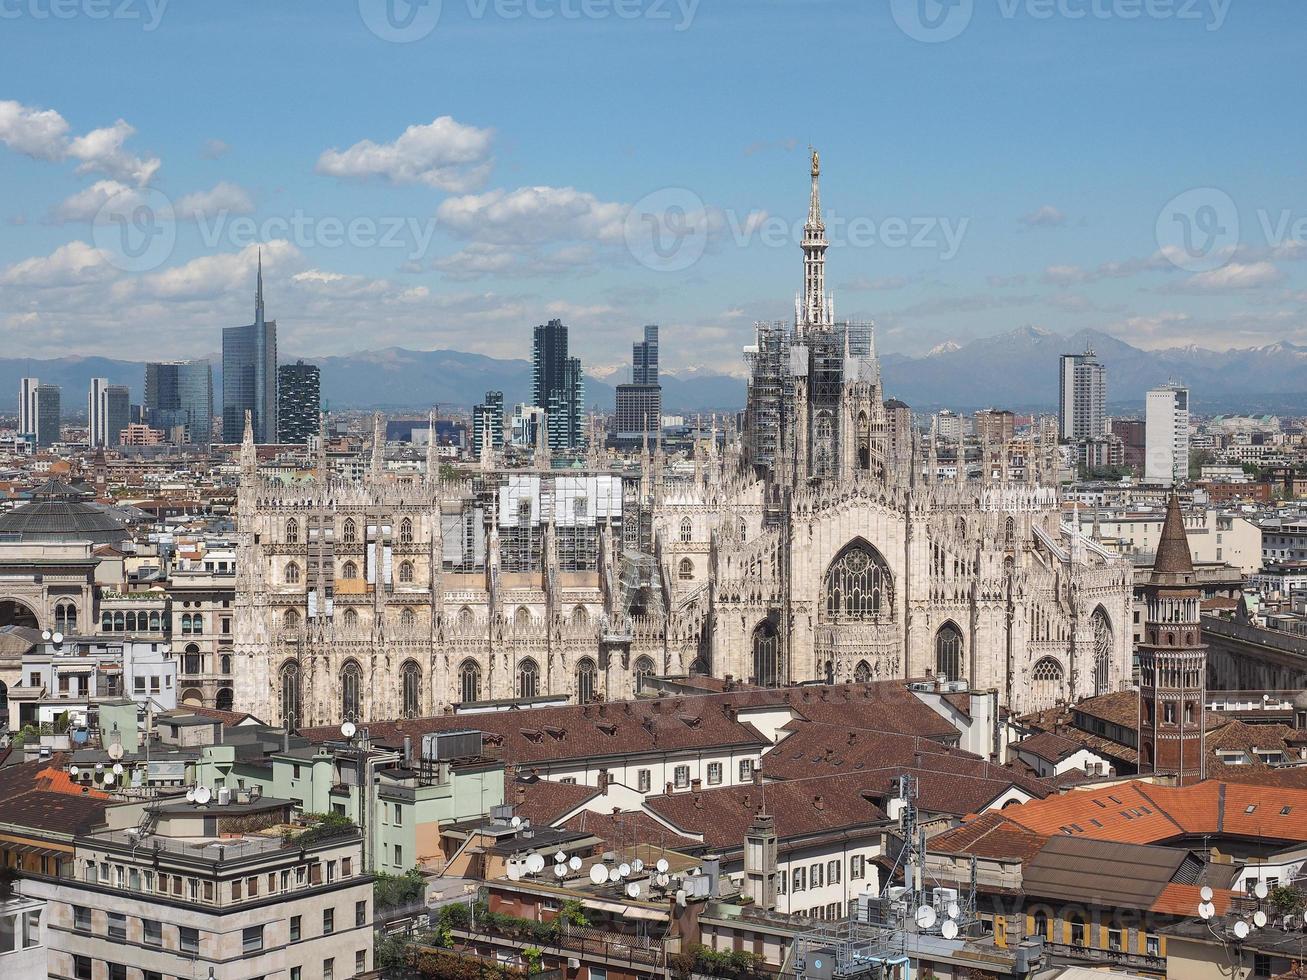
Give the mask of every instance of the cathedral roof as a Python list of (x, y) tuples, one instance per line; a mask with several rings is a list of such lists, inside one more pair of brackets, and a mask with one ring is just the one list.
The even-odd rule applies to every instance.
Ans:
[(1170, 500), (1153, 566), (1153, 579), (1164, 584), (1188, 584), (1192, 578), (1193, 566), (1178, 495), (1172, 494)]

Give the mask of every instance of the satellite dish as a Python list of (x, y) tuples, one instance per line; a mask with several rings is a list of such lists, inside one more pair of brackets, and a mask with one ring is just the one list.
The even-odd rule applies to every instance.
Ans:
[(567, 865), (559, 863), (554, 866), (554, 873), (556, 877), (560, 879), (565, 877), (567, 873)]
[(56, 645), (62, 644), (64, 637), (63, 633), (57, 631), (52, 634), (51, 638), (52, 642)]
[(621, 863), (618, 868), (618, 873), (621, 878), (629, 877), (631, 873), (631, 866), (626, 863)]
[(590, 878), (592, 883), (598, 885), (607, 881), (608, 877), (607, 869), (601, 864), (593, 864), (590, 870)]
[(1209, 920), (1214, 916), (1214, 907), (1207, 903), (1200, 903), (1198, 907), (1198, 914), (1204, 921)]
[(626, 887), (626, 894), (631, 898), (638, 898), (641, 892), (640, 884), (631, 881)]
[(187, 803), (195, 803), (195, 790), (193, 787), (187, 789), (185, 796)]
[(560, 850), (554, 855), (555, 859), (555, 863), (561, 864), (565, 862), (567, 858), (566, 854)]
[(106, 772), (103, 777), (103, 784), (106, 786), (112, 785), (115, 778), (113, 772)]
[(1265, 881), (1258, 881), (1255, 887), (1255, 894), (1258, 899), (1264, 899), (1268, 896), (1269, 890)]
[(211, 793), (208, 787), (201, 785), (195, 788), (194, 795), (194, 801), (198, 804), (203, 805), (208, 803), (211, 798)]
[(517, 828), (521, 826), (522, 822), (522, 818), (518, 816), (514, 816), (511, 821), (511, 827)]
[(669, 869), (669, 864), (667, 860), (663, 858), (659, 858), (655, 865), (656, 869), (659, 873), (666, 873)]
[(74, 778), (78, 776), (80, 771), (78, 766), (74, 765), (69, 767), (69, 775)]
[(1256, 928), (1264, 928), (1267, 924), (1268, 919), (1266, 913), (1259, 909), (1254, 912), (1253, 917), (1253, 923)]
[(659, 873), (656, 878), (656, 882), (661, 888), (666, 888), (670, 882), (670, 877), (664, 873)]
[(612, 868), (608, 870), (607, 875), (609, 883), (615, 883), (619, 881), (621, 877), (618, 868)]
[(574, 855), (568, 861), (568, 866), (572, 871), (576, 871), (581, 868), (583, 863), (581, 857)]
[(96, 773), (102, 772), (104, 768), (103, 763), (97, 762), (95, 766)]
[(532, 874), (538, 874), (544, 869), (545, 861), (543, 857), (539, 854), (533, 853), (528, 856), (526, 863), (527, 871)]
[(345, 739), (352, 739), (355, 735), (357, 730), (356, 726), (353, 722), (347, 721), (340, 726), (340, 732)]
[(915, 920), (918, 927), (923, 930), (927, 930), (931, 928), (935, 925), (937, 917), (934, 908), (930, 906), (920, 906), (916, 911), (915, 916)]
[(956, 938), (958, 934), (958, 926), (956, 922), (950, 919), (942, 923), (941, 931), (944, 938), (950, 940)]
[(631, 864), (632, 871), (638, 873), (644, 870), (644, 863), (642, 859), (636, 858)]
[(1236, 937), (1240, 940), (1246, 939), (1250, 932), (1250, 926), (1246, 921), (1240, 920), (1234, 924), (1233, 930)]
[(44, 641), (50, 641), (52, 637), (51, 631), (47, 629), (48, 630), (43, 630), (41, 636)]
[(113, 773), (116, 775), (120, 775), (124, 772), (123, 766), (119, 763), (115, 763), (112, 768)]
[(1200, 897), (1203, 902), (1211, 902), (1214, 893), (1211, 887), (1204, 885), (1200, 890)]
[(957, 919), (960, 914), (960, 908), (957, 902), (950, 902), (947, 907), (946, 911), (949, 919)]
[(106, 751), (110, 758), (114, 760), (120, 760), (124, 755), (124, 750), (121, 744), (117, 743), (112, 743)]

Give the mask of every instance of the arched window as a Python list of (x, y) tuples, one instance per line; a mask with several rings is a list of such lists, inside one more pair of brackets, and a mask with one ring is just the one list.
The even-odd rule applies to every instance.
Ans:
[(1015, 519), (1010, 516), (1006, 518), (1004, 526), (1004, 542), (1010, 545), (1015, 541)]
[(517, 673), (517, 698), (535, 698), (538, 693), (539, 668), (534, 660), (527, 658), (520, 662)]
[[(114, 613), (113, 622), (113, 629), (116, 633), (125, 631), (125, 617), (123, 612), (119, 611)], [(182, 633), (189, 633), (189, 623), (190, 619), (189, 615), (182, 615)]]
[(285, 571), (285, 579), (288, 584), (295, 585), (300, 583), (300, 569), (297, 563), (291, 562), (287, 564)]
[(232, 672), (231, 668), (232, 662), (231, 654), (224, 654), (219, 657), (220, 673), (224, 675), (228, 675)]
[(955, 681), (963, 678), (962, 664), (963, 638), (961, 632), (953, 622), (947, 622), (937, 631), (935, 642), (935, 664), (936, 676), (942, 680)]
[(345, 544), (353, 544), (357, 543), (357, 527), (355, 521), (351, 518), (347, 518), (342, 525), (342, 542)]
[(814, 442), (812, 452), (812, 464), (813, 472), (818, 475), (826, 475), (833, 469), (834, 457), (834, 438), (832, 418), (829, 412), (823, 411), (817, 414), (814, 427)]
[(656, 671), (655, 665), (652, 659), (647, 656), (641, 656), (636, 661), (634, 667), (634, 678), (635, 682), (634, 687), (635, 692), (639, 693), (642, 689), (646, 678), (654, 676)]
[(585, 628), (589, 623), (589, 616), (584, 606), (577, 604), (572, 613), (571, 622), (574, 627), (581, 628)]
[(1095, 695), (1102, 695), (1109, 691), (1114, 642), (1112, 627), (1109, 617), (1103, 607), (1099, 606), (1095, 611), (1091, 619), (1094, 639), (1094, 651), (1093, 664)]
[(280, 675), (281, 724), (292, 731), (300, 721), (300, 674), (298, 664), (294, 661), (288, 661), (281, 667)]
[(414, 564), (408, 560), (400, 563), (399, 576), (400, 583), (411, 584), (414, 579)]
[(401, 672), (402, 702), (401, 708), (403, 717), (410, 718), (418, 717), (420, 710), (421, 669), (416, 662), (409, 660), (402, 665)]
[(742, 518), (739, 521), (738, 526), (739, 538), (743, 542), (747, 541), (748, 535), (748, 525), (746, 520)]
[(215, 706), (218, 710), (225, 711), (231, 711), (234, 704), (234, 693), (232, 687), (223, 687), (218, 690), (215, 699)]
[(341, 672), (341, 716), (343, 721), (357, 721), (361, 719), (362, 697), (362, 670), (358, 663), (351, 660), (346, 663)]
[(288, 544), (297, 544), (299, 540), (299, 532), (298, 523), (295, 518), (291, 518), (286, 521), (285, 530), (285, 542)]
[(400, 621), (402, 627), (410, 629), (416, 626), (416, 612), (411, 608), (405, 607), (401, 613)]
[(774, 621), (767, 619), (759, 623), (753, 632), (752, 642), (754, 681), (758, 686), (769, 687), (778, 686), (781, 681), (779, 639), (779, 633)]
[(479, 701), (481, 696), (481, 671), (479, 665), (474, 660), (466, 660), (460, 665), (459, 678), (460, 703), (471, 703)]
[(161, 616), (158, 610), (150, 612), (149, 617), (149, 630), (152, 632), (159, 632), (161, 628)]
[(356, 610), (351, 608), (344, 611), (343, 622), (345, 627), (350, 629), (357, 628), (359, 620), (358, 614)]
[(283, 617), (283, 623), (285, 628), (289, 630), (299, 629), (300, 621), (300, 615), (296, 609), (287, 609)]
[(1064, 677), (1064, 672), (1060, 663), (1051, 657), (1044, 657), (1035, 664), (1032, 673), (1032, 693), (1033, 707), (1040, 709), (1050, 707), (1057, 703), (1062, 694), (1062, 684)]
[(513, 624), (516, 629), (523, 630), (530, 628), (532, 621), (531, 612), (524, 606), (519, 606), (514, 615)]
[(413, 525), (412, 520), (408, 518), (404, 518), (400, 524), (399, 539), (401, 544), (413, 544)]
[(872, 677), (871, 667), (867, 661), (861, 659), (855, 667), (854, 678), (857, 683), (867, 683), (871, 681)]
[(587, 656), (578, 663), (576, 674), (577, 696), (577, 702), (581, 704), (587, 704), (595, 700), (597, 673), (595, 662)]
[(457, 626), (461, 630), (471, 630), (475, 625), (475, 615), (469, 607), (465, 606), (459, 610), (456, 619)]
[(341, 579), (352, 580), (358, 578), (358, 566), (352, 561), (346, 561), (342, 567)]
[(102, 614), (101, 628), (103, 632), (113, 632), (113, 614), (106, 609)]
[(204, 632), (204, 628), (203, 615), (199, 613), (192, 614), (191, 623), (191, 630), (192, 634), (200, 634)]
[(679, 539), (681, 543), (689, 543), (692, 541), (693, 531), (692, 523), (689, 517), (685, 517), (681, 519), (679, 529)]
[(137, 617), (135, 611), (130, 611), (126, 613), (126, 632), (133, 633), (137, 631)]
[(192, 643), (186, 645), (183, 656), (182, 673), (190, 675), (196, 675), (203, 672), (203, 658), (198, 645)]
[(679, 562), (678, 569), (678, 578), (683, 581), (692, 580), (694, 575), (693, 562), (688, 558), (684, 558)]
[(836, 558), (828, 569), (825, 582), (827, 618), (835, 621), (872, 619), (891, 614), (893, 606), (893, 580), (887, 565), (879, 552), (864, 542), (858, 540), (848, 545)]
[(77, 626), (77, 611), (76, 606), (70, 603), (62, 603), (55, 608), (55, 629), (67, 635), (75, 633)]

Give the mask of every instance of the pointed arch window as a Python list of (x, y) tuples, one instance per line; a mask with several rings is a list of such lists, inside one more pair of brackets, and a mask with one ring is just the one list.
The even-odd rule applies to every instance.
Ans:
[(299, 541), (299, 527), (296, 518), (290, 518), (286, 521), (285, 530), (285, 542), (288, 544), (297, 544)]
[(893, 607), (893, 578), (881, 554), (865, 542), (858, 541), (847, 546), (832, 563), (826, 574), (825, 588), (827, 617), (833, 621), (873, 619), (891, 614)]
[(579, 662), (576, 675), (577, 691), (577, 703), (582, 704), (587, 704), (595, 700), (597, 677), (597, 670), (595, 662), (587, 656)]
[(300, 624), (300, 616), (297, 610), (292, 608), (285, 611), (283, 618), (284, 629), (293, 630), (298, 628)]
[(414, 628), (416, 624), (416, 612), (411, 608), (406, 607), (402, 610), (400, 620), (402, 626), (408, 629)]
[(358, 578), (358, 566), (352, 561), (346, 561), (342, 567), (342, 579), (352, 580)]
[(682, 581), (692, 580), (694, 576), (693, 562), (688, 558), (684, 558), (679, 562), (678, 569), (678, 579)]
[(752, 645), (754, 683), (763, 687), (777, 687), (781, 680), (780, 645), (779, 631), (774, 621), (769, 618), (759, 623), (753, 632)]
[(963, 638), (960, 630), (953, 622), (947, 622), (936, 632), (935, 653), (936, 677), (942, 680), (955, 681), (962, 679), (963, 651)]
[(294, 730), (300, 720), (300, 673), (298, 664), (294, 661), (289, 661), (282, 666), (280, 673), (280, 704), (282, 725), (289, 730)]
[(537, 697), (539, 689), (539, 667), (533, 659), (527, 658), (520, 662), (517, 673), (517, 697), (523, 699)]
[(472, 703), (481, 700), (481, 669), (475, 661), (469, 659), (462, 663), (459, 670), (459, 691), (460, 703)]
[(1051, 657), (1044, 657), (1036, 663), (1032, 671), (1032, 694), (1033, 706), (1040, 709), (1054, 706), (1062, 695), (1062, 685), (1065, 674), (1061, 664)]
[(459, 610), (456, 619), (457, 626), (461, 630), (471, 630), (475, 625), (475, 615), (469, 607), (465, 606)]
[(529, 629), (532, 622), (531, 612), (525, 606), (521, 606), (515, 611), (513, 623), (515, 628), (519, 630)]
[(642, 656), (637, 659), (634, 668), (634, 678), (635, 682), (634, 689), (637, 694), (641, 691), (646, 679), (655, 675), (656, 671), (656, 667), (652, 659), (647, 656)]
[(358, 613), (353, 608), (345, 610), (343, 618), (344, 626), (349, 629), (357, 628), (359, 621)]
[(683, 517), (680, 522), (679, 531), (679, 539), (681, 543), (690, 543), (693, 538), (693, 528), (691, 520), (687, 517)]
[(1094, 654), (1093, 663), (1095, 695), (1108, 694), (1111, 674), (1111, 664), (1114, 647), (1114, 639), (1111, 623), (1104, 608), (1099, 605), (1092, 617), (1094, 644)]
[(356, 661), (348, 661), (343, 668), (340, 675), (341, 687), (341, 716), (343, 721), (357, 721), (361, 719), (362, 697), (362, 669)]
[(299, 565), (293, 561), (287, 564), (285, 571), (285, 581), (289, 584), (294, 585), (299, 584), (301, 578)]
[(412, 544), (414, 539), (413, 530), (413, 524), (412, 520), (408, 518), (404, 518), (400, 523), (399, 538), (401, 544)]
[(342, 542), (345, 544), (353, 544), (357, 543), (357, 526), (355, 522), (352, 518), (347, 518), (344, 522), (342, 528)]
[(404, 718), (417, 718), (420, 711), (421, 670), (418, 664), (411, 660), (407, 660), (401, 668), (401, 710)]
[(61, 603), (55, 609), (55, 629), (67, 635), (72, 635), (77, 630), (77, 607), (71, 603)]
[(865, 660), (860, 660), (855, 668), (854, 679), (857, 683), (867, 683), (871, 681), (872, 677), (872, 671), (869, 663)]
[(404, 584), (411, 584), (414, 580), (414, 564), (409, 561), (405, 561), (400, 564), (399, 575), (400, 582)]

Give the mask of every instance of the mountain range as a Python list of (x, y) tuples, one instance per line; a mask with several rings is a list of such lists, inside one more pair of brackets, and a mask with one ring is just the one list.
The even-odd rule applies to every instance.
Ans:
[[(946, 407), (964, 411), (993, 406), (1022, 411), (1055, 409), (1058, 401), (1058, 357), (1092, 348), (1108, 369), (1109, 402), (1118, 408), (1139, 408), (1149, 387), (1174, 379), (1190, 386), (1194, 410), (1203, 414), (1230, 411), (1288, 413), (1307, 413), (1307, 347), (1287, 343), (1218, 352), (1192, 346), (1145, 351), (1111, 335), (1091, 329), (1064, 335), (1026, 326), (1008, 333), (962, 343), (944, 342), (922, 356), (888, 353), (881, 356), (885, 393), (923, 411)], [(532, 364), (525, 360), (501, 359), (450, 350), (418, 351), (393, 347), (313, 359), (322, 369), (324, 399), (331, 409), (423, 410), (433, 405), (465, 408), (479, 402), (486, 390), (503, 390), (507, 405), (530, 400)], [(51, 359), (0, 358), (0, 409), (16, 410), (19, 378), (30, 375), (63, 387), (65, 415), (84, 412), (86, 392), (93, 376), (131, 387), (133, 403), (143, 400), (143, 362), (72, 356)], [(691, 372), (680, 375), (663, 372), (664, 406), (669, 413), (737, 409), (745, 403), (745, 382), (739, 377)], [(585, 379), (586, 403), (610, 410), (614, 403), (616, 377)], [(215, 407), (221, 400), (220, 358), (214, 358)]]

